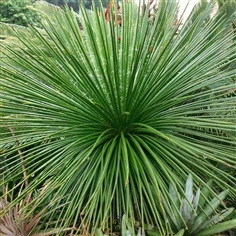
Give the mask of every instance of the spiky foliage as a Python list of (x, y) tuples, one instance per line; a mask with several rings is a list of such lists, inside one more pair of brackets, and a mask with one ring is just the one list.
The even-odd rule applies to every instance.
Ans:
[[(40, 221), (42, 216), (44, 212), (49, 212), (50, 206), (50, 201), (48, 204), (44, 204), (43, 209), (40, 209), (39, 202), (46, 186), (44, 186), (39, 192), (29, 193), (25, 198), (20, 201), (12, 208), (10, 202), (14, 201), (14, 197), (15, 193), (11, 192), (11, 193), (8, 192), (8, 188), (3, 187), (4, 195), (5, 197), (0, 199), (0, 210), (2, 211), (7, 208), (10, 209), (2, 216), (0, 216), (0, 235), (3, 236), (48, 236), (57, 235), (57, 233), (61, 231), (61, 229), (57, 229), (53, 227), (53, 223), (54, 222), (47, 222), (48, 226), (52, 227), (52, 228), (46, 231), (42, 230)], [(37, 199), (33, 204), (33, 209), (36, 208), (39, 210), (37, 212), (31, 211), (32, 205), (30, 206), (30, 202), (34, 200), (35, 196)], [(20, 195), (22, 189), (21, 187), (18, 191), (17, 195)], [(67, 228), (62, 231), (70, 231), (73, 229)]]
[(174, 201), (176, 207), (177, 205), (179, 211), (180, 209), (181, 215), (184, 219), (184, 223), (181, 219), (178, 211), (171, 212), (170, 207), (166, 204), (164, 204), (166, 208), (168, 213), (168, 217), (173, 224), (172, 228), (176, 230), (176, 232), (182, 229), (186, 229), (183, 235), (187, 236), (188, 235), (194, 236), (195, 235), (213, 235), (236, 227), (236, 219), (220, 223), (232, 213), (234, 209), (233, 207), (222, 210), (218, 209), (220, 205), (226, 197), (229, 191), (227, 189), (218, 194), (217, 196), (212, 199), (209, 198), (210, 191), (212, 187), (212, 181), (210, 180), (207, 184), (201, 191), (199, 187), (196, 191), (196, 194), (194, 194), (194, 189), (192, 175), (189, 175), (185, 187), (185, 194), (183, 198), (180, 197), (181, 194), (176, 191), (176, 187), (171, 185), (169, 191), (171, 197)]
[[(150, 16), (148, 10), (141, 9), (133, 3), (124, 1), (121, 6), (122, 24), (118, 24), (118, 14), (115, 7), (111, 12), (108, 22), (100, 9), (87, 13), (82, 6), (79, 19), (68, 9), (63, 10), (50, 8), (55, 21), (51, 22), (45, 15), (43, 23), (44, 31), (31, 28), (25, 33), (15, 28), (15, 35), (20, 42), (18, 51), (10, 45), (6, 46), (3, 51), (6, 57), (1, 73), (2, 126), (6, 127), (2, 134), (2, 148), (17, 140), (18, 144), (6, 149), (2, 152), (2, 160), (5, 182), (29, 180), (29, 184), (15, 202), (19, 201), (30, 191), (41, 186), (48, 180), (43, 199), (54, 196), (58, 205), (63, 205), (62, 209), (53, 211), (47, 221), (57, 220), (57, 226), (85, 228), (88, 232), (98, 227), (102, 229), (109, 228), (125, 214), (133, 224), (135, 220), (144, 223), (156, 225), (160, 232), (171, 231), (162, 202), (162, 197), (169, 206), (173, 201), (168, 194), (168, 187), (171, 182), (179, 189), (190, 172), (199, 183), (204, 184), (212, 177), (217, 186), (230, 188), (232, 197), (236, 195), (235, 186), (235, 178), (228, 173), (235, 168), (235, 97), (227, 96), (234, 88), (235, 70), (221, 68), (234, 59), (235, 49), (232, 44), (233, 34), (224, 31), (222, 20), (208, 19), (211, 11), (210, 4), (201, 10), (196, 18), (188, 21), (176, 36), (177, 27), (176, 23), (177, 7), (174, 1), (159, 1), (155, 15)], [(20, 147), (22, 151), (21, 160), (16, 152)], [(219, 169), (217, 164), (226, 165), (226, 170)], [(12, 126), (15, 130), (13, 138), (9, 130)], [(22, 163), (26, 167), (22, 171)]]

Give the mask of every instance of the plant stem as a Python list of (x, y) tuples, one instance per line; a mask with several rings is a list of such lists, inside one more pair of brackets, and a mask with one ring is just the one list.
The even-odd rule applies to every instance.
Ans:
[[(16, 138), (15, 131), (13, 127), (8, 127), (11, 133), (16, 142), (17, 150), (21, 160), (21, 165), (23, 173), (24, 183), (25, 183), (25, 187), (28, 187), (29, 183), (28, 185), (28, 180), (26, 179), (28, 179), (25, 166), (24, 161), (23, 153), (22, 152), (20, 148), (19, 149), (20, 144), (18, 139)], [(8, 123), (4, 123), (7, 125), (8, 126)]]

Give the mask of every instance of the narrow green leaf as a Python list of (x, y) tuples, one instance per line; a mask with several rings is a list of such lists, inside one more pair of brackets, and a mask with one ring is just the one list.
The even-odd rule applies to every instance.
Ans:
[(192, 229), (192, 233), (193, 232), (202, 225), (205, 221), (217, 208), (225, 197), (228, 195), (229, 191), (230, 190), (226, 189), (211, 200), (208, 205), (204, 208), (202, 213), (200, 214), (196, 220)]
[(210, 227), (201, 231), (202, 232), (197, 233), (198, 236), (208, 236), (223, 232), (227, 230), (234, 229), (236, 229), (236, 219), (235, 219), (233, 220), (232, 220), (221, 223), (218, 224)]
[(208, 200), (209, 194), (210, 194), (213, 181), (211, 180), (209, 180), (206, 185), (202, 188), (201, 192), (201, 196), (199, 200), (199, 207), (203, 207), (206, 201), (207, 198)]

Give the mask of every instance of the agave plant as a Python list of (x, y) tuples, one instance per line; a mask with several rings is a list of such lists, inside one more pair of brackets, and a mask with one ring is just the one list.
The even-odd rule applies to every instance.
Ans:
[[(5, 44), (3, 52), (5, 56), (1, 72), (1, 105), (2, 119), (1, 124), (5, 131), (1, 133), (1, 147), (6, 147), (1, 154), (1, 166), (3, 166), (4, 184), (13, 181), (18, 181), (18, 185), (30, 178), (29, 184), (11, 205), (22, 199), (29, 192), (37, 188), (50, 178), (49, 183), (42, 198), (41, 203), (51, 195), (55, 196), (54, 208), (63, 205), (59, 215), (56, 210), (47, 215), (49, 222), (57, 216), (56, 228), (77, 227), (79, 231), (86, 227), (86, 232), (110, 228), (125, 214), (133, 225), (136, 220), (142, 225), (146, 224), (155, 225), (162, 234), (169, 231), (170, 223), (165, 220), (166, 212), (162, 198), (167, 205), (175, 204), (168, 191), (169, 183), (175, 184), (176, 188), (180, 188), (190, 172), (200, 184), (205, 185), (210, 178), (214, 179), (217, 188), (229, 188), (231, 196), (236, 196), (236, 191), (233, 186), (236, 179), (228, 173), (236, 168), (235, 147), (235, 98), (227, 95), (234, 89), (235, 70), (223, 67), (235, 59), (235, 49), (232, 42), (234, 36), (224, 28), (223, 22), (214, 18), (206, 21), (211, 12), (211, 5), (207, 4), (199, 13), (195, 20), (189, 19), (176, 35), (179, 25), (175, 23), (178, 7), (174, 1), (159, 1), (157, 9), (150, 19), (149, 12), (132, 2), (122, 1), (118, 15), (116, 3), (111, 10), (109, 18), (102, 13), (104, 9), (95, 7), (89, 14), (81, 5), (79, 16), (67, 8), (63, 10), (51, 7), (52, 22), (45, 14), (42, 23), (43, 30), (31, 27), (25, 33), (21, 30), (14, 29), (14, 36), (19, 41), (18, 48)], [(20, 145), (25, 167), (24, 172), (17, 150)], [(16, 132), (13, 138), (9, 130), (12, 126)], [(225, 165), (227, 169), (218, 168), (218, 164)], [(18, 139), (18, 145), (12, 144), (14, 139)], [(121, 12), (122, 22), (117, 23)], [(21, 179), (22, 173), (26, 173), (25, 177)]]
[[(212, 199), (209, 198), (210, 190), (212, 187), (212, 181), (210, 180), (207, 185), (203, 187), (202, 192), (199, 187), (194, 195), (193, 186), (193, 182), (192, 175), (189, 176), (186, 182), (185, 191), (185, 195), (181, 200), (180, 193), (176, 192), (176, 187), (171, 185), (169, 191), (170, 196), (174, 201), (174, 205), (173, 210), (177, 206), (180, 212), (182, 217), (179, 216), (179, 212), (175, 210), (171, 211), (169, 204), (165, 204), (168, 214), (168, 218), (173, 224), (172, 228), (175, 229), (175, 232), (180, 231), (182, 228), (183, 235), (188, 235), (195, 236), (193, 235), (201, 236), (205, 235), (206, 236), (214, 235), (221, 232), (234, 228), (236, 228), (236, 219), (231, 220), (221, 223), (219, 223), (226, 218), (232, 213), (234, 209), (233, 207), (220, 210), (218, 209), (220, 204), (221, 204), (227, 195), (229, 191), (227, 189), (223, 191), (216, 196)], [(183, 217), (184, 221), (181, 221)]]

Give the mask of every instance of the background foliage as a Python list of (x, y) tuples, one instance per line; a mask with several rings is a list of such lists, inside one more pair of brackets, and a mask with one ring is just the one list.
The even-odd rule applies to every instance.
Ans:
[(31, 5), (36, 1), (34, 0), (1, 0), (0, 3), (0, 22), (22, 25), (23, 26), (27, 26), (28, 24), (37, 25), (38, 25), (39, 19), (39, 15), (34, 11), (33, 11), (27, 7)]
[[(31, 7), (37, 1), (35, 0), (1, 0), (0, 3), (0, 22), (1, 22), (26, 26), (29, 24), (34, 25), (38, 27), (41, 16), (29, 7)], [(81, 0), (46, 0), (46, 2), (62, 7), (66, 5), (67, 5), (75, 10), (73, 11), (78, 11), (79, 9), (79, 5), (81, 2)], [(90, 0), (84, 0), (86, 1), (82, 1), (86, 8), (91, 9), (92, 5), (92, 1)], [(101, 1), (104, 7), (106, 7), (108, 3), (108, 0), (103, 0)], [(98, 1), (94, 1), (94, 2), (98, 6), (100, 1), (96, 0)]]

